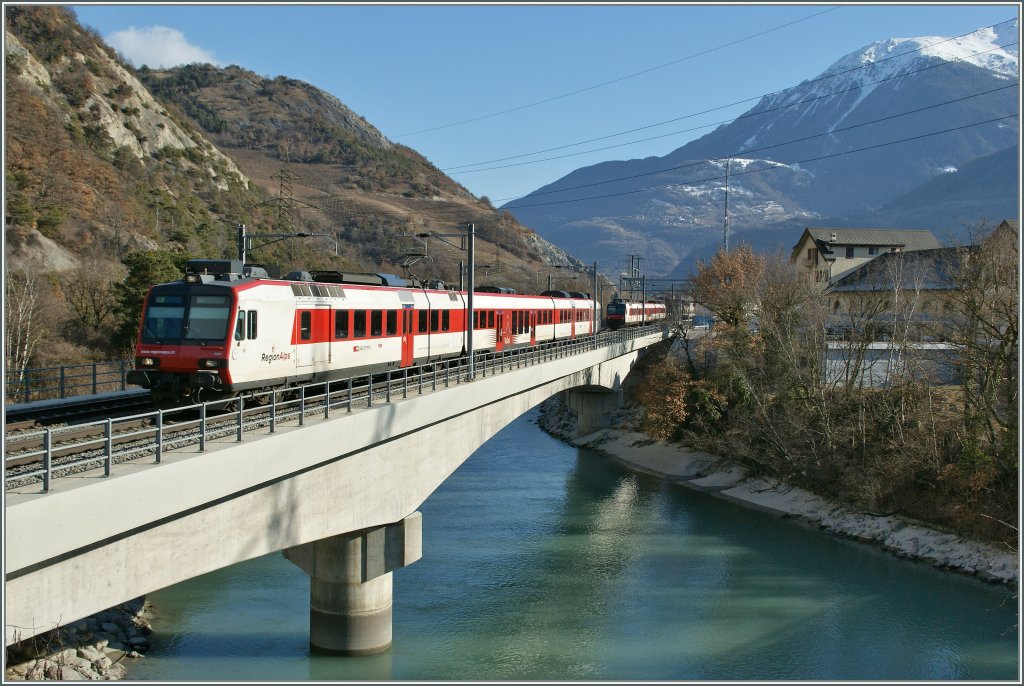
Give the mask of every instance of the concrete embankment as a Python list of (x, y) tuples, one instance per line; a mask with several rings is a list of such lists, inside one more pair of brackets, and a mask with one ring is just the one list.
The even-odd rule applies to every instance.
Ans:
[(597, 450), (631, 469), (655, 475), (683, 486), (812, 526), (831, 534), (878, 545), (899, 557), (912, 559), (981, 578), (989, 582), (1016, 585), (1019, 572), (1019, 560), (1016, 552), (906, 522), (897, 517), (857, 512), (797, 487), (750, 476), (742, 466), (726, 463), (720, 458), (673, 443), (658, 441), (632, 430), (633, 414), (624, 410), (612, 417), (611, 427), (576, 439), (576, 422), (570, 409), (556, 396), (542, 405), (541, 429), (572, 444)]
[(8, 647), (5, 668), (5, 681), (34, 680), (118, 680), (127, 678), (128, 666), (131, 660), (140, 658), (149, 647), (148, 635), (152, 632), (148, 619), (150, 607), (142, 597)]

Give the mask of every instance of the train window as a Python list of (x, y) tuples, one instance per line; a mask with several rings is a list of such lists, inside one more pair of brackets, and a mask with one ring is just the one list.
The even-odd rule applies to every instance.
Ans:
[(335, 338), (342, 339), (348, 338), (349, 332), (349, 310), (335, 310)]
[(366, 336), (366, 310), (358, 310), (354, 312), (354, 318), (352, 330), (354, 338), (362, 338)]
[(193, 295), (190, 300), (190, 305), (187, 318), (183, 328), (184, 338), (188, 340), (224, 342), (229, 333), (230, 323), (230, 309), (231, 305), (228, 297), (221, 295)]
[(386, 317), (386, 334), (390, 336), (395, 335), (398, 330), (398, 310), (388, 310)]
[(372, 310), (371, 313), (370, 336), (381, 336), (383, 329), (383, 312), (379, 310)]
[(248, 338), (251, 340), (257, 338), (257, 311), (251, 309), (248, 313)]
[(420, 310), (418, 314), (418, 332), (423, 333), (428, 331), (428, 310)]
[(234, 338), (237, 341), (241, 341), (245, 339), (245, 322), (246, 314), (244, 310), (239, 310), (237, 314)]
[(487, 328), (494, 328), (494, 311), (487, 311)]
[(300, 314), (300, 340), (311, 340), (312, 335), (311, 326), (311, 311), (302, 311)]
[(450, 328), (450, 311), (445, 309), (442, 313), (441, 322), (441, 331), (448, 331)]
[(432, 310), (430, 314), (430, 329), (432, 332), (436, 332), (440, 330), (439, 325), (439, 310)]

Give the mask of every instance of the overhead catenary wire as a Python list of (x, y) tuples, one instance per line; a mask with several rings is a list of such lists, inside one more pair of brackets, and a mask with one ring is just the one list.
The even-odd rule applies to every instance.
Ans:
[[(756, 148), (746, 149), (717, 157), (694, 161), (657, 170), (562, 188), (536, 192), (526, 196), (500, 200), (511, 200), (560, 193), (656, 175), (721, 160), (731, 159), (774, 148), (781, 147), (866, 126), (936, 108), (1019, 86), (1018, 81), (1010, 84), (978, 93), (934, 104), (852, 125)], [(523, 206), (518, 205), (505, 208), (510, 209)]]
[[(803, 164), (903, 143), (1001, 121), (1019, 117), (1018, 112), (1017, 113), (933, 132), (850, 150), (799, 160), (786, 164), (778, 163), (757, 169), (731, 173), (732, 177), (764, 171), (776, 170), (797, 164)], [(700, 179), (685, 180), (638, 189), (565, 200), (555, 200), (550, 202), (511, 206), (504, 208), (510, 210), (587, 201), (640, 193), (686, 184), (701, 183), (725, 179), (724, 174)]]
[[(1016, 20), (1010, 19), (962, 34), (854, 67), (806, 81), (797, 85), (736, 101), (678, 117), (602, 136), (525, 153), (473, 163), (467, 163), (441, 168), (444, 172), (462, 174), (506, 168), (512, 165), (482, 169), (464, 170), (467, 168), (507, 161), (579, 146), (649, 129), (722, 110), (742, 104), (780, 95), (793, 90), (857, 71), (872, 68), (886, 61), (901, 58), (944, 43), (961, 39), (974, 34)], [(967, 58), (955, 58), (852, 88), (763, 111), (741, 115), (737, 119), (753, 116), (830, 97), (869, 85), (907, 76), (930, 69), (962, 61)], [(694, 128), (607, 147), (595, 149), (558, 157), (521, 163), (528, 164), (634, 144), (672, 135), (676, 135), (723, 123), (719, 122)], [(973, 53), (967, 57), (971, 57), (1016, 45), (1015, 41), (1003, 45)]]
[(487, 114), (455, 122), (397, 135), (395, 138), (402, 138), (454, 127), (499, 116), (513, 112), (519, 111), (576, 95), (642, 75), (741, 43), (752, 39), (825, 14), (841, 8), (836, 6), (796, 20), (711, 48), (659, 65), (603, 82), (586, 87), (526, 104)]
[[(551, 161), (623, 147), (691, 132), (698, 130), (735, 122), (740, 120), (810, 103), (819, 100), (833, 97), (874, 85), (937, 67), (946, 65), (953, 62), (944, 62), (939, 64), (872, 82), (868, 82), (851, 88), (780, 106), (742, 115), (733, 119), (727, 119), (687, 129), (667, 133), (608, 146), (550, 157), (498, 166), (452, 173), (455, 175), (460, 175), (497, 170)], [(747, 149), (736, 154), (756, 151), (756, 149)], [(998, 49), (1017, 44), (1012, 43), (993, 49)]]

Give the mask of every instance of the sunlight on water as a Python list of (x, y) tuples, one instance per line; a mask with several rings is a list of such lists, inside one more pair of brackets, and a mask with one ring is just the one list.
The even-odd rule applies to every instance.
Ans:
[(394, 646), (385, 654), (359, 658), (311, 656), (308, 647), (308, 578), (278, 553), (222, 570), (150, 595), (156, 609), (152, 652), (129, 666), (129, 678), (159, 680), (386, 680), (817, 679), (822, 680), (1015, 679), (1017, 674), (1016, 599), (1005, 589), (901, 560), (864, 545), (831, 538), (794, 524), (620, 469), (601, 456), (571, 448), (538, 431), (533, 412), (496, 435), (424, 503), (424, 559), (394, 574)]

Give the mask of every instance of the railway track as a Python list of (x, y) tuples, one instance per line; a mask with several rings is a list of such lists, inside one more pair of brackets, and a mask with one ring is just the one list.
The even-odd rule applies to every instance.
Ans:
[(101, 394), (90, 396), (79, 396), (57, 400), (46, 400), (20, 404), (5, 405), (5, 433), (21, 430), (64, 423), (82, 423), (112, 416), (116, 417), (154, 409), (149, 391), (135, 390)]

